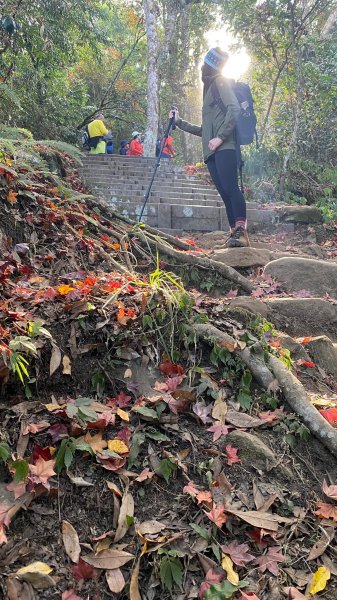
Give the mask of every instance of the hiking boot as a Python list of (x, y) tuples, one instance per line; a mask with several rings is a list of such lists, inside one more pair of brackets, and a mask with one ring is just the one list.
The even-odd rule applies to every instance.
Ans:
[(249, 247), (250, 245), (249, 239), (247, 231), (244, 227), (237, 227), (234, 232), (232, 232), (229, 240), (227, 244), (228, 248), (241, 247)]

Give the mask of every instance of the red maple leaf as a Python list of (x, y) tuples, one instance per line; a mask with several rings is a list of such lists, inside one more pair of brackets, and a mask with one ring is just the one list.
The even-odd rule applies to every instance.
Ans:
[(240, 458), (237, 456), (238, 450), (238, 449), (229, 444), (226, 445), (227, 465), (231, 466), (236, 463), (241, 462)]
[(187, 485), (183, 488), (183, 493), (188, 493), (192, 496), (194, 497), (198, 494), (201, 492), (199, 491), (195, 485), (194, 481), (190, 480)]
[(131, 396), (126, 395), (124, 391), (120, 391), (118, 395), (113, 398), (112, 398), (107, 402), (107, 406), (112, 407), (118, 406), (119, 408), (123, 408), (129, 405), (132, 398)]
[(235, 565), (240, 566), (245, 566), (245, 564), (251, 562), (255, 557), (248, 552), (250, 548), (248, 544), (239, 544), (236, 540), (224, 546), (221, 546), (223, 553), (228, 554)]
[(201, 491), (196, 495), (196, 499), (199, 505), (200, 504), (204, 502), (207, 503), (212, 503), (212, 496), (210, 492), (208, 491)]
[(199, 596), (200, 600), (203, 600), (204, 596), (207, 591), (211, 586), (212, 585), (221, 583), (225, 577), (225, 573), (217, 573), (212, 569), (211, 569), (206, 573), (206, 576), (205, 580), (201, 585), (199, 589)]
[(316, 502), (318, 508), (315, 512), (314, 514), (318, 515), (319, 517), (328, 519), (332, 519), (337, 522), (337, 506), (336, 506), (332, 504), (320, 502)]
[(258, 570), (262, 572), (268, 571), (274, 575), (277, 576), (279, 573), (278, 563), (282, 563), (282, 562), (286, 561), (286, 557), (285, 557), (279, 552), (283, 549), (278, 546), (274, 546), (269, 548), (266, 554), (259, 557), (255, 559), (255, 564), (260, 565)]
[(40, 458), (45, 459), (43, 460), (48, 461), (52, 459), (51, 450), (50, 452), (50, 447), (46, 447), (42, 448), (39, 444), (35, 444), (33, 448), (32, 459), (33, 457), (34, 464)]
[(283, 410), (284, 409), (276, 409), (273, 411), (269, 410), (267, 411), (263, 411), (258, 415), (260, 419), (266, 422), (267, 423), (273, 423), (279, 420), (285, 414)]
[(224, 506), (225, 505), (221, 504), (217, 506), (213, 506), (213, 508), (208, 512), (204, 511), (208, 518), (220, 528), (222, 527), (225, 522), (226, 522), (227, 518), (224, 512)]
[(262, 529), (254, 528), (254, 529), (247, 531), (246, 530), (246, 535), (255, 542), (255, 543), (259, 550), (262, 550), (269, 546), (273, 541), (272, 539), (268, 539), (268, 537), (275, 534), (274, 532), (270, 532)]
[(82, 558), (79, 558), (79, 562), (75, 565), (72, 565), (70, 568), (76, 580), (88, 580), (93, 579), (94, 575), (94, 568), (89, 564), (82, 560)]
[(206, 430), (213, 433), (213, 441), (217, 441), (220, 437), (228, 435), (229, 429), (227, 426), (220, 422), (216, 422)]
[(55, 464), (55, 460), (50, 460), (46, 461), (42, 458), (38, 458), (35, 464), (29, 466), (30, 475), (29, 476), (29, 480), (34, 484), (40, 483), (49, 490), (50, 487), (48, 480), (49, 478), (56, 474), (53, 468)]
[(335, 407), (334, 407), (327, 409), (323, 409), (319, 410), (320, 414), (331, 424), (337, 422), (337, 408)]
[(159, 368), (160, 372), (169, 377), (177, 375), (183, 375), (185, 371), (183, 367), (180, 365), (173, 363), (169, 361), (165, 361), (159, 365)]
[(315, 363), (310, 361), (308, 361), (304, 359), (299, 359), (296, 361), (296, 365), (300, 366), (304, 366), (308, 368), (313, 368), (315, 367)]

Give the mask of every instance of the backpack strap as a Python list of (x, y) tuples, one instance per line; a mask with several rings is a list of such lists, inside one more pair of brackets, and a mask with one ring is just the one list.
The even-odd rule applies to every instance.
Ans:
[(220, 93), (215, 79), (211, 84), (211, 91), (213, 99), (212, 106), (217, 105), (226, 116), (227, 113), (227, 109), (220, 95)]

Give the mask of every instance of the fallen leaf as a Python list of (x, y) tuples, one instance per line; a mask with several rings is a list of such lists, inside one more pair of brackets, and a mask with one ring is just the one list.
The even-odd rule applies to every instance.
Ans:
[(204, 596), (207, 591), (212, 585), (217, 584), (222, 582), (225, 576), (224, 573), (218, 573), (214, 570), (213, 569), (209, 569), (206, 574), (206, 578), (205, 579), (200, 586), (199, 591), (199, 596), (200, 600), (203, 600)]
[(118, 521), (118, 524), (115, 536), (114, 541), (117, 542), (122, 539), (125, 535), (130, 525), (127, 522), (127, 517), (134, 517), (134, 502), (133, 498), (131, 494), (128, 490), (128, 488), (126, 488), (122, 499)]
[(122, 493), (120, 489), (119, 489), (117, 485), (112, 482), (108, 481), (106, 481), (107, 486), (109, 490), (113, 492), (117, 497), (121, 498), (123, 494)]
[(206, 430), (213, 433), (213, 441), (217, 441), (220, 437), (228, 435), (229, 429), (227, 426), (220, 422), (216, 422), (210, 427)]
[(328, 519), (332, 519), (337, 522), (337, 506), (328, 503), (318, 502), (316, 503), (318, 508), (315, 512), (314, 514), (318, 515), (319, 517)]
[(183, 493), (188, 493), (193, 497), (195, 497), (200, 491), (196, 486), (194, 482), (195, 481), (190, 480), (186, 486), (184, 486), (183, 491)]
[(153, 475), (154, 477), (154, 472), (152, 472), (149, 468), (145, 468), (135, 479), (135, 481), (140, 482), (142, 482), (148, 479), (152, 479)]
[(124, 588), (126, 584), (122, 571), (118, 568), (117, 569), (107, 570), (106, 573), (106, 580), (110, 591), (116, 594), (121, 593)]
[(173, 363), (169, 361), (166, 361), (160, 364), (159, 363), (159, 368), (160, 372), (169, 377), (176, 375), (183, 375), (185, 371), (184, 372), (184, 368), (180, 365)]
[(337, 408), (335, 407), (331, 407), (333, 408), (324, 409), (320, 409), (319, 411), (322, 416), (331, 424), (337, 422)]
[(192, 407), (194, 414), (196, 414), (202, 422), (204, 424), (211, 422), (211, 420), (209, 416), (212, 410), (213, 406), (210, 404), (211, 405), (206, 405), (202, 402), (196, 402)]
[(230, 444), (227, 444), (226, 447), (227, 464), (230, 466), (234, 465), (233, 464), (241, 462), (240, 458), (238, 456), (237, 457), (238, 449), (234, 447)]
[(61, 600), (83, 600), (83, 598), (78, 596), (73, 588), (68, 590), (62, 593), (62, 595)]
[(36, 561), (25, 566), (20, 568), (16, 571), (16, 575), (20, 576), (26, 573), (39, 573), (48, 575), (54, 570), (47, 564), (42, 562)]
[(50, 575), (53, 569), (45, 563), (37, 561), (19, 569), (16, 572), (16, 576), (25, 581), (31, 584), (34, 588), (39, 589), (46, 589), (50, 587), (55, 586), (56, 582)]
[(10, 189), (7, 195), (7, 200), (9, 203), (13, 205), (17, 203), (17, 198), (18, 192), (13, 191), (15, 190)]
[(129, 413), (126, 412), (119, 408), (117, 408), (116, 413), (121, 419), (125, 421), (129, 421), (130, 420)]
[(202, 491), (197, 493), (196, 498), (196, 499), (199, 505), (200, 504), (204, 502), (207, 503), (212, 503), (212, 497), (211, 492), (207, 491)]
[(325, 589), (327, 582), (330, 578), (331, 574), (328, 568), (324, 566), (322, 566), (318, 568), (318, 569), (314, 574), (312, 582), (309, 591), (310, 594), (313, 595)]
[(71, 565), (70, 569), (74, 576), (76, 580), (88, 580), (92, 579), (94, 575), (94, 571), (93, 567), (89, 564), (88, 564), (80, 557), (77, 565)]
[(214, 405), (212, 411), (212, 416), (215, 420), (220, 422), (220, 423), (224, 424), (226, 415), (227, 413), (227, 405), (222, 398), (220, 393), (214, 403)]
[(61, 363), (62, 356), (60, 348), (56, 345), (57, 344), (52, 343), (52, 350), (50, 362), (50, 376), (52, 376), (59, 367)]
[(332, 499), (337, 501), (337, 485), (328, 485), (325, 479), (324, 479), (322, 487), (322, 489), (326, 496)]
[(29, 478), (33, 483), (40, 483), (49, 490), (50, 487), (48, 480), (49, 478), (56, 474), (54, 470), (55, 460), (51, 460), (47, 461), (41, 458), (39, 458), (34, 465), (29, 464), (29, 469), (30, 473)]
[(241, 591), (241, 598), (238, 600), (260, 600), (259, 597), (257, 597), (255, 593), (251, 592), (245, 592)]
[(141, 556), (140, 556), (137, 561), (131, 575), (129, 592), (130, 596), (130, 600), (142, 600), (139, 590), (139, 582), (138, 584), (140, 566)]
[(293, 523), (293, 519), (288, 518), (279, 516), (279, 515), (261, 511), (239, 511), (231, 509), (226, 507), (226, 512), (233, 514), (242, 520), (246, 522), (259, 529), (267, 530), (269, 532), (273, 532), (278, 530), (278, 522)]
[(121, 567), (127, 563), (135, 558), (134, 555), (124, 551), (112, 548), (110, 549), (104, 550), (97, 555), (93, 553), (87, 555), (83, 557), (83, 561), (96, 568), (103, 569), (116, 569)]
[(37, 433), (46, 429), (46, 428), (50, 427), (50, 423), (46, 421), (41, 421), (37, 423), (31, 423), (26, 426), (23, 430), (22, 433), (23, 435), (27, 435), (30, 433)]
[(80, 476), (76, 476), (71, 473), (72, 472), (67, 471), (67, 474), (71, 482), (78, 487), (92, 487), (95, 485), (94, 484), (85, 480)]
[(107, 448), (108, 445), (106, 440), (102, 439), (102, 433), (100, 430), (100, 432), (92, 436), (88, 431), (84, 436), (79, 437), (81, 438), (77, 438), (77, 444), (85, 443), (89, 445), (92, 449), (94, 453), (95, 454), (106, 448)]
[(226, 571), (228, 581), (234, 585), (237, 586), (239, 582), (239, 575), (234, 571), (233, 566), (233, 562), (229, 556), (225, 554), (223, 554), (221, 564), (222, 568)]
[(224, 512), (224, 505), (221, 504), (217, 506), (213, 506), (213, 508), (208, 512), (204, 511), (208, 518), (220, 528), (222, 527), (225, 522), (226, 522), (227, 518)]
[(79, 560), (81, 549), (79, 542), (78, 534), (72, 525), (68, 521), (64, 520), (62, 522), (62, 538), (66, 553), (73, 562), (77, 564)]
[(307, 560), (314, 560), (323, 554), (332, 541), (335, 535), (335, 531), (334, 527), (330, 527), (332, 528), (322, 529), (323, 533), (322, 535), (312, 548), (310, 552)]
[(63, 370), (62, 368), (62, 373), (65, 375), (71, 375), (71, 363), (70, 358), (66, 355), (64, 355), (62, 360)]
[(130, 451), (129, 450), (128, 446), (122, 440), (117, 439), (113, 440), (109, 440), (108, 443), (108, 449), (111, 451), (115, 452), (120, 455), (126, 454)]
[(166, 529), (166, 525), (160, 522), (153, 519), (153, 520), (146, 521), (142, 522), (138, 527), (137, 525), (137, 531), (143, 535), (148, 534), (156, 534), (160, 532), (165, 529)]
[(228, 409), (226, 417), (226, 422), (232, 425), (237, 428), (242, 428), (242, 429), (259, 427), (264, 424), (264, 421), (260, 419), (255, 417), (251, 417), (251, 416), (243, 412), (236, 411), (232, 409)]
[(20, 580), (11, 576), (7, 578), (7, 600), (35, 600), (35, 595), (32, 587), (29, 583), (20, 581)]
[(277, 576), (279, 573), (278, 563), (286, 561), (286, 557), (285, 557), (279, 552), (283, 549), (278, 546), (273, 546), (268, 549), (267, 553), (255, 559), (255, 564), (260, 565), (258, 570), (262, 572), (268, 571), (274, 575)]
[(235, 540), (229, 544), (221, 546), (221, 548), (224, 554), (229, 555), (235, 565), (239, 566), (244, 566), (255, 558), (253, 555), (249, 554), (249, 545), (244, 543), (245, 544), (240, 544)]

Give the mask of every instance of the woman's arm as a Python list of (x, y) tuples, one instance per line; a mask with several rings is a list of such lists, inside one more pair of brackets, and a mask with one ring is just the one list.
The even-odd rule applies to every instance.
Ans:
[(179, 117), (179, 114), (177, 110), (175, 111), (170, 111), (169, 116), (171, 118), (173, 117), (175, 112), (175, 123), (178, 128), (192, 134), (197, 136), (200, 137), (202, 136), (202, 126), (198, 126), (185, 121)]

